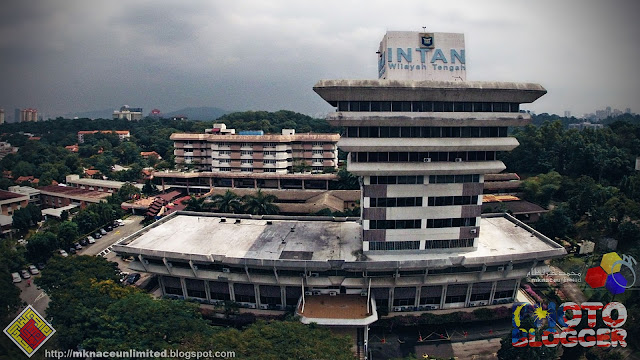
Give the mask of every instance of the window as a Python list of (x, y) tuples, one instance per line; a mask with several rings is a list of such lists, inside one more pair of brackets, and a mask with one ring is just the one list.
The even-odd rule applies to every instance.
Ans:
[(323, 142), (314, 142), (313, 141), (312, 146), (322, 146), (323, 144)]
[(241, 172), (253, 172), (253, 168), (241, 168)]
[(264, 162), (263, 160), (264, 164), (276, 164), (276, 160), (264, 160)]
[(264, 151), (264, 156), (275, 156), (275, 153), (277, 152), (273, 151)]
[(231, 168), (229, 167), (223, 167), (219, 168), (219, 171), (224, 172), (230, 172), (231, 170)]
[(229, 143), (227, 142), (221, 142), (217, 144), (220, 147), (225, 147), (229, 146)]
[(374, 185), (377, 184), (424, 184), (424, 176), (370, 176), (370, 184)]
[(251, 159), (242, 159), (241, 162), (243, 164), (253, 164), (253, 160)]
[(242, 152), (241, 150), (241, 155), (253, 155), (253, 151), (247, 150), (243, 150)]
[(263, 172), (274, 172), (275, 174), (276, 170), (275, 168), (267, 168), (263, 169)]
[(247, 142), (243, 143), (242, 142), (241, 147), (252, 147), (252, 143), (245, 143)]
[(229, 150), (221, 150), (223, 151), (218, 151), (218, 155), (220, 156), (225, 155), (230, 155), (231, 153), (231, 151)]
[(324, 150), (312, 150), (312, 153), (318, 155), (322, 155), (324, 152)]
[(219, 163), (224, 164), (230, 163), (232, 161), (229, 159), (221, 159), (220, 158)]
[(428, 206), (440, 206), (461, 205), (477, 205), (478, 200), (478, 196), (443, 196), (439, 197), (428, 197)]
[(400, 250), (418, 250), (420, 247), (420, 241), (387, 241), (383, 242), (373, 241), (369, 243), (369, 250), (382, 250), (387, 251), (387, 250), (391, 251)]
[(276, 143), (272, 142), (268, 142), (270, 143), (264, 143), (264, 147), (267, 148), (271, 148), (276, 147)]

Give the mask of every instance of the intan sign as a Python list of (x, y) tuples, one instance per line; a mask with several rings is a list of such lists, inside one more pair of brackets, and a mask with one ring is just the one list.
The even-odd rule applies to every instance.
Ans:
[(378, 54), (378, 77), (382, 79), (413, 80), (435, 80), (464, 81), (466, 77), (466, 63), (463, 34), (403, 32), (388, 32), (382, 40)]

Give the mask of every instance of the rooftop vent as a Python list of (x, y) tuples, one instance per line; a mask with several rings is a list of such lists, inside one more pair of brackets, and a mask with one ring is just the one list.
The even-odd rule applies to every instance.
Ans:
[(272, 221), (268, 221), (267, 220), (266, 225), (271, 225), (274, 223)]
[(241, 219), (236, 219), (234, 223), (237, 224), (241, 223)]
[(226, 218), (220, 218), (220, 222), (222, 223), (226, 222)]

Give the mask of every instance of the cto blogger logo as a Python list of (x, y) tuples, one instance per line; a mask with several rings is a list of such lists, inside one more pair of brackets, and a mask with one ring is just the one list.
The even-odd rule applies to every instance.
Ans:
[[(636, 281), (636, 275), (633, 267), (638, 263), (633, 257), (625, 255), (621, 257), (615, 252), (604, 254), (599, 265), (588, 269), (586, 273), (585, 281), (593, 289), (604, 287), (613, 295), (621, 294), (634, 285)], [(629, 270), (626, 276), (622, 274), (621, 269), (626, 266)]]

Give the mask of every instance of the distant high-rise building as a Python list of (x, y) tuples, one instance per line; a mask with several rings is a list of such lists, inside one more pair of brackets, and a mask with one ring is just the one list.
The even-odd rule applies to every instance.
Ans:
[(28, 109), (23, 109), (19, 110), (19, 113), (17, 122), (37, 122), (38, 120), (38, 114), (37, 109), (27, 108)]
[(564, 117), (571, 117), (571, 111), (567, 110), (565, 110), (564, 113)]
[(5, 114), (4, 109), (0, 109), (0, 124), (4, 124), (5, 120)]
[(113, 119), (125, 119), (130, 121), (141, 120), (143, 116), (142, 117), (143, 108), (132, 108), (127, 105), (123, 105), (120, 109), (113, 112)]
[(631, 114), (631, 110), (628, 106), (625, 110), (626, 115), (627, 114)]
[(610, 106), (607, 106), (605, 110), (605, 117), (607, 117), (611, 116), (612, 112), (612, 110)]

